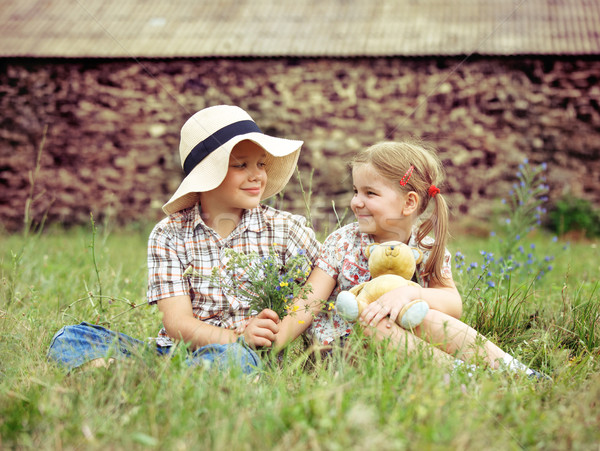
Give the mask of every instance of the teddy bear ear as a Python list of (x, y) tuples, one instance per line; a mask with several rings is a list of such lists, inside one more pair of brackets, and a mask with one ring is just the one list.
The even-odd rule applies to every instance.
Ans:
[(415, 264), (417, 265), (421, 263), (423, 259), (423, 253), (420, 249), (412, 247), (411, 246), (411, 250), (415, 259)]
[(368, 245), (365, 250), (365, 256), (368, 258), (366, 259), (370, 258), (370, 256), (372, 252), (376, 247), (380, 245), (379, 243), (373, 243), (369, 245)]

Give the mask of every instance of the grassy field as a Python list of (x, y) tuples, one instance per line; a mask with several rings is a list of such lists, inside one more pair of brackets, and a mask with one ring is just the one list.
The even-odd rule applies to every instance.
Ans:
[[(591, 241), (567, 243), (539, 233), (528, 238), (523, 265), (515, 268), (509, 281), (491, 264), (482, 269), (497, 240), (456, 235), (450, 249), (457, 254), (454, 272), (465, 302), (464, 320), (532, 366), (552, 376), (553, 382), (539, 382), (481, 368), (473, 374), (436, 367), (425, 353), (402, 357), (375, 347), (356, 347), (354, 365), (335, 354), (325, 361), (308, 357), (301, 346), (295, 346), (279, 365), (273, 365), (258, 379), (188, 368), (177, 355), (173, 360), (143, 355), (105, 369), (87, 369), (68, 374), (45, 361), (45, 354), (52, 336), (62, 325), (86, 321), (110, 322), (110, 327), (139, 338), (155, 336), (161, 321), (156, 309), (145, 304), (147, 227), (112, 230), (91, 227), (67, 230), (49, 229), (40, 235), (1, 235), (0, 368), (0, 448), (35, 449), (385, 449), (563, 449), (598, 450), (600, 440), (600, 384), (599, 262), (597, 244)], [(538, 279), (536, 262), (545, 265), (550, 260), (554, 268)]]

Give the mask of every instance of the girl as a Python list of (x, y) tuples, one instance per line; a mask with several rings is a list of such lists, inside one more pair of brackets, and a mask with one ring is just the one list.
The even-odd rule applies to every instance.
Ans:
[[(323, 244), (320, 256), (309, 279), (313, 292), (305, 302), (299, 302), (298, 317), (284, 319), (276, 340), (278, 346), (296, 337), (310, 324), (309, 335), (324, 346), (342, 340), (352, 332), (352, 326), (335, 313), (331, 315), (310, 308), (316, 299), (327, 299), (333, 303), (340, 291), (369, 280), (368, 261), (363, 250), (373, 242), (400, 241), (423, 251), (423, 260), (417, 267), (415, 280), (421, 285), (401, 287), (387, 293), (364, 309), (359, 320), (366, 333), (378, 339), (389, 339), (391, 344), (399, 349), (413, 350), (424, 344), (431, 348), (436, 360), (454, 362), (454, 356), (463, 361), (477, 362), (482, 360), (493, 369), (502, 366), (531, 375), (538, 374), (522, 364), (458, 319), (462, 313), (462, 300), (453, 280), (450, 266), (451, 256), (446, 247), (448, 232), (448, 207), (438, 187), (443, 177), (442, 166), (435, 152), (424, 143), (407, 142), (381, 142), (359, 153), (351, 162), (354, 192), (350, 207), (358, 220), (332, 233)], [(430, 310), (422, 324), (411, 331), (400, 328), (394, 322), (403, 306), (415, 299), (423, 299), (429, 304)], [(432, 202), (433, 213), (418, 225), (418, 220)], [(428, 236), (432, 231), (434, 238)]]

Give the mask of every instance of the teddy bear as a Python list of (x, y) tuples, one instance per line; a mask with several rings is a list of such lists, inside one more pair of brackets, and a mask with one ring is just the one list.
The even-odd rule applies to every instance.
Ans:
[[(350, 322), (355, 322), (367, 305), (375, 301), (382, 295), (398, 287), (411, 285), (420, 286), (411, 280), (418, 264), (422, 261), (423, 256), (421, 250), (409, 246), (401, 242), (390, 241), (383, 243), (374, 243), (368, 246), (365, 251), (371, 276), (371, 280), (355, 286), (348, 291), (341, 291), (337, 297), (335, 307), (341, 317)], [(396, 323), (406, 329), (414, 328), (420, 324), (429, 310), (428, 304), (423, 300), (414, 300), (403, 307), (398, 316)]]

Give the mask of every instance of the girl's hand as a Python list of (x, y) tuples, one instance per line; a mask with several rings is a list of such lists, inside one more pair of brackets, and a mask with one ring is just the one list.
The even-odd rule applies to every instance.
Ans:
[(260, 347), (270, 347), (275, 339), (276, 335), (279, 330), (279, 317), (275, 312), (269, 309), (265, 309), (259, 313), (256, 317), (250, 319), (244, 328), (242, 333), (247, 344), (253, 348)]
[(420, 287), (407, 286), (397, 288), (383, 295), (366, 307), (361, 314), (360, 321), (362, 325), (368, 325), (373, 327), (377, 326), (382, 319), (389, 315), (389, 323), (395, 323), (402, 308), (411, 301), (418, 298)]

